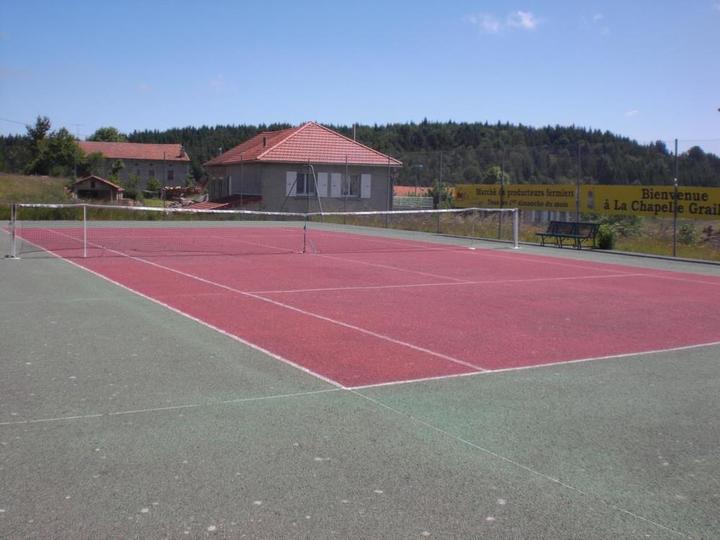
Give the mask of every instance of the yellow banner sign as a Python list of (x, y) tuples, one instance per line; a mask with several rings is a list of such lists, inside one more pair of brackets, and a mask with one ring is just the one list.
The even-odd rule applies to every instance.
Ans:
[(673, 186), (623, 186), (589, 185), (581, 187), (581, 211), (604, 214), (664, 217), (673, 217), (676, 206), (678, 218), (689, 219), (720, 219), (720, 188), (692, 187), (679, 187), (676, 194)]
[(677, 216), (684, 219), (701, 219), (720, 220), (720, 188), (694, 187), (679, 187), (676, 195), (673, 186), (584, 185), (580, 187), (579, 200), (576, 202), (576, 186), (571, 184), (513, 184), (501, 186), (500, 184), (465, 184), (455, 186), (455, 204), (459, 207), (514, 207), (526, 210), (561, 211), (574, 212), (579, 204), (580, 212), (587, 213), (657, 217), (672, 217), (677, 206)]
[(456, 206), (463, 207), (500, 207), (502, 201), (502, 207), (534, 210), (575, 211), (576, 199), (574, 185), (560, 184), (511, 184), (502, 186), (498, 184), (466, 184), (455, 186), (455, 194)]

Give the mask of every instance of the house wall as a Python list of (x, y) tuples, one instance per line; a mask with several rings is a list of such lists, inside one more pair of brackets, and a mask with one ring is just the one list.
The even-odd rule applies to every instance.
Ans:
[[(392, 195), (388, 175), (388, 167), (331, 165), (313, 165), (316, 180), (320, 189), (319, 197), (314, 194), (309, 195), (292, 193), (289, 189), (289, 179), (299, 172), (309, 172), (307, 165), (262, 163), (258, 164), (233, 165), (222, 167), (210, 167), (209, 172), (212, 179), (208, 188), (210, 200), (216, 200), (229, 195), (262, 195), (262, 201), (258, 208), (273, 211), (294, 211), (301, 212), (322, 210), (331, 211), (386, 210), (391, 208)], [(342, 182), (347, 176), (364, 175), (365, 187), (357, 196), (344, 196), (338, 192), (338, 182)]]
[[(148, 180), (153, 176), (160, 182), (161, 186), (185, 186), (190, 168), (189, 162), (153, 160), (145, 160), (123, 159), (124, 167), (118, 175), (118, 180), (123, 183), (127, 182), (131, 176), (135, 175), (139, 176), (138, 189), (146, 189)], [(117, 160), (106, 158), (103, 163), (101, 176), (108, 178), (111, 175), (113, 163)], [(172, 171), (173, 179), (168, 180), (168, 173)]]

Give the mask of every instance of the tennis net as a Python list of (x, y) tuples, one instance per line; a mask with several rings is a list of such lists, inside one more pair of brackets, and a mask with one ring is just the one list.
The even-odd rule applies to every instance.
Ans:
[(246, 210), (205, 210), (85, 204), (17, 204), (12, 207), (8, 231), (11, 236), (11, 256), (16, 258), (31, 253), (51, 253), (68, 258), (127, 256), (143, 257), (164, 256), (256, 255), (302, 253), (331, 253), (457, 249), (471, 247), (479, 239), (500, 239), (518, 248), (518, 211), (514, 209), (483, 209), (479, 208), (424, 210), (295, 213)]

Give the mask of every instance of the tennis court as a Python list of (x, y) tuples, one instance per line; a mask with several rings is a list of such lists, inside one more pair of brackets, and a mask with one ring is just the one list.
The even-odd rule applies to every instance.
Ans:
[(711, 537), (718, 527), (720, 459), (717, 454), (720, 321), (720, 272), (715, 266), (606, 256), (594, 253), (522, 247), (419, 233), (410, 234), (333, 224), (250, 223), (102, 223), (86, 231), (73, 222), (30, 225), (17, 232), (26, 247), (20, 260), (3, 260), (4, 333), (1, 438), (7, 492), (0, 496), (0, 532), (9, 537), (81, 536), (370, 537)]

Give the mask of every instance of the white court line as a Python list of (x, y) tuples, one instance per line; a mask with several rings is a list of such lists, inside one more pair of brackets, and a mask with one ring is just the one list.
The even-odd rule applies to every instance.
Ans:
[(271, 294), (294, 293), (317, 292), (337, 292), (359, 290), (375, 290), (412, 288), (421, 287), (438, 287), (472, 285), (495, 285), (559, 281), (574, 280), (585, 280), (647, 276), (647, 274), (639, 273), (634, 274), (625, 273), (610, 275), (573, 276), (498, 280), (469, 281), (424, 283), (416, 284), (377, 285), (363, 286), (334, 287), (301, 289), (250, 291), (254, 294)]
[(26, 300), (4, 300), (2, 305), (25, 305), (49, 303), (54, 304), (52, 303), (66, 304), (90, 302), (116, 301), (118, 297), (107, 296), (109, 297), (80, 297), (68, 299), (58, 299), (38, 298)]
[[(365, 261), (360, 261), (353, 259), (341, 257), (334, 255), (330, 255), (319, 253), (317, 253), (312, 256), (327, 258), (341, 261), (355, 265), (360, 264), (367, 266), (393, 270), (405, 273), (409, 273), (459, 282), (464, 282), (465, 280), (448, 276), (426, 272), (395, 266), (376, 263), (372, 263)], [(461, 249), (456, 250), (452, 250), (453, 252), (458, 251), (465, 251)]]
[[(114, 250), (107, 250), (136, 261), (152, 266), (219, 288), (280, 307), (361, 333), (420, 352), (446, 360), (475, 370), (484, 371), (481, 367), (450, 356), (406, 342), (354, 325), (299, 308), (265, 297), (238, 289), (151, 261)], [(337, 386), (343, 386), (338, 383), (258, 346), (196, 318), (178, 309), (152, 298), (72, 261), (67, 261), (73, 264), (126, 289), (131, 291), (192, 319), (235, 339), (255, 348), (269, 355)], [(62, 236), (67, 236), (62, 233), (55, 231), (51, 231)]]
[(506, 368), (492, 369), (486, 369), (482, 371), (425, 378), (411, 379), (348, 387), (347, 388), (353, 390), (399, 385), (464, 377), (481, 375), (486, 376), (491, 376), (495, 374), (508, 372), (521, 371), (544, 368), (569, 364), (587, 363), (595, 361), (618, 359), (632, 357), (684, 351), (700, 348), (720, 346), (720, 341), (705, 343), (661, 349), (643, 351), (595, 357), (567, 360), (561, 360), (557, 361), (531, 365)]
[(139, 409), (133, 410), (117, 411), (106, 413), (96, 413), (84, 415), (12, 421), (0, 422), (0, 426), (21, 425), (75, 420), (140, 414), (213, 407), (220, 405), (228, 405), (271, 400), (284, 399), (309, 396), (339, 391), (343, 388), (332, 388), (320, 390), (285, 394), (241, 398), (196, 404), (188, 404)]
[(427, 421), (402, 411), (375, 398), (366, 395), (354, 389), (348, 389), (353, 394), (401, 417), (409, 419), (414, 422), (461, 444), (467, 446), (513, 466), (541, 479), (566, 489), (587, 498), (595, 498), (608, 508), (632, 517), (678, 536), (690, 538), (687, 534), (676, 530), (610, 502), (600, 497), (540, 471), (513, 459), (475, 443), (465, 438), (452, 433)]
[(720, 278), (716, 281), (708, 281), (697, 279), (692, 279), (675, 275), (668, 275), (664, 273), (669, 271), (658, 270), (659, 274), (648, 274), (648, 276), (656, 278), (677, 281), (706, 285), (716, 286), (720, 286)]

